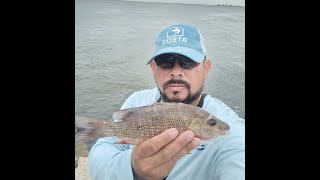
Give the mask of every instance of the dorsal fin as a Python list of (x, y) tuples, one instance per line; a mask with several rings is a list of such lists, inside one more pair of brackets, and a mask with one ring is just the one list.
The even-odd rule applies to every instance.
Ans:
[(132, 115), (133, 112), (134, 114), (135, 110), (136, 112), (138, 108), (142, 108), (140, 107), (133, 107), (131, 108), (119, 110), (113, 113), (113, 118), (114, 122), (119, 122), (124, 121)]
[(175, 104), (173, 103), (166, 103), (168, 102), (162, 103), (157, 103), (156, 101), (156, 103), (148, 105), (138, 107), (134, 107), (120, 110), (114, 112), (112, 116), (114, 121), (115, 122), (119, 122), (124, 121), (128, 119), (130, 119), (130, 117), (136, 113), (139, 113), (139, 111), (142, 112), (139, 110), (153, 106), (160, 106), (170, 104)]

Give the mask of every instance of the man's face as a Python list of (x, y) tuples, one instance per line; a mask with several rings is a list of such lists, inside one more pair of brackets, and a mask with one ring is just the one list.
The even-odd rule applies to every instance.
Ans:
[(157, 85), (162, 95), (163, 101), (168, 102), (178, 102), (191, 103), (197, 99), (200, 95), (203, 89), (204, 83), (207, 78), (209, 71), (211, 67), (211, 63), (210, 60), (203, 61), (203, 62), (196, 66), (191, 68), (185, 68), (182, 63), (182, 68), (178, 61), (180, 62), (179, 57), (174, 63), (172, 67), (167, 64), (161, 65), (161, 62), (157, 65), (155, 61), (150, 62), (150, 66), (153, 72), (154, 77)]

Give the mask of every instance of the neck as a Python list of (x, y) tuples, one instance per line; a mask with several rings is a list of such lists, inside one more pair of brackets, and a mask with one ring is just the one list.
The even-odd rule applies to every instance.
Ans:
[(197, 106), (200, 101), (202, 94), (202, 92), (199, 97), (190, 104)]

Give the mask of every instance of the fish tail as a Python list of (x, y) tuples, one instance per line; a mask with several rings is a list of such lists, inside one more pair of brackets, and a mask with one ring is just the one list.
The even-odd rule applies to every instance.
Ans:
[(75, 139), (76, 141), (81, 140), (87, 141), (93, 139), (99, 138), (104, 136), (104, 134), (102, 130), (104, 123), (104, 122), (105, 121), (92, 118), (80, 117), (76, 117), (75, 120)]

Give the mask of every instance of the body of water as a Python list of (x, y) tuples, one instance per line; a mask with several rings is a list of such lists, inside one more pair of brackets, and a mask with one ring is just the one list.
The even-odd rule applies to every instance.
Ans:
[(212, 5), (216, 5), (233, 6), (240, 6), (244, 7), (245, 5), (245, 0), (123, 0), (126, 1), (130, 1), (147, 2), (155, 2), (170, 3), (187, 4), (195, 4)]
[(154, 51), (154, 42), (157, 35), (164, 27), (176, 23), (190, 23), (196, 25), (201, 31), (206, 43), (207, 55), (212, 61), (212, 68), (204, 90), (205, 92), (222, 101), (230, 107), (242, 117), (245, 118), (245, 9), (241, 6), (221, 6), (211, 5), (146, 2), (107, 0), (75, 0), (75, 6), (75, 106), (76, 116), (84, 116), (105, 119), (111, 118), (113, 112), (119, 109), (126, 98), (134, 92), (139, 90), (156, 87), (150, 68), (146, 65), (146, 61)]

